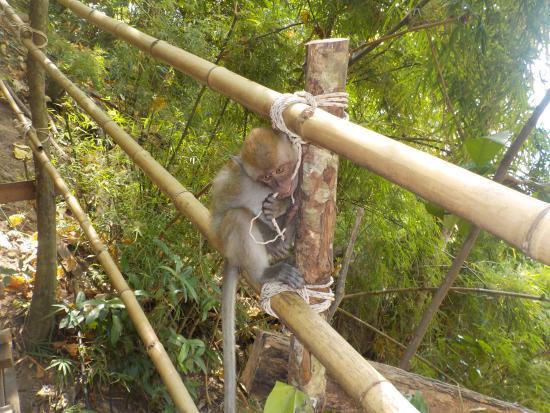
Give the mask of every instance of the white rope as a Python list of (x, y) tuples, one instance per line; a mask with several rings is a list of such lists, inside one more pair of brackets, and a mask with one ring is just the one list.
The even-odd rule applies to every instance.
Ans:
[(24, 117), (23, 116), (23, 121), (19, 121), (18, 119), (15, 119), (14, 122), (16, 129), (18, 129), (23, 136), (24, 138), (32, 128), (32, 123), (28, 118)]
[[(329, 288), (333, 283), (333, 279), (331, 276), (330, 279), (327, 283), (318, 285), (306, 285), (300, 289), (296, 289), (284, 283), (278, 282), (269, 282), (262, 285), (260, 300), (260, 305), (265, 312), (277, 318), (279, 318), (272, 309), (270, 302), (271, 298), (276, 295), (288, 291), (297, 293), (303, 299), (307, 302), (312, 310), (318, 313), (326, 311), (334, 300), (334, 294), (332, 290), (326, 291), (316, 291), (319, 289)], [(312, 303), (311, 299), (322, 300), (324, 301)]]
[(17, 29), (16, 32), (19, 41), (21, 41), (25, 32), (29, 32), (31, 35), (36, 34), (43, 38), (43, 43), (39, 45), (33, 42), (35, 46), (39, 49), (45, 48), (48, 44), (48, 39), (47, 35), (43, 32), (37, 29), (32, 28), (30, 25), (24, 22), (20, 23), (16, 21), (12, 21), (10, 16), (8, 14), (4, 9), (0, 9), (0, 20), (4, 21), (10, 26)]

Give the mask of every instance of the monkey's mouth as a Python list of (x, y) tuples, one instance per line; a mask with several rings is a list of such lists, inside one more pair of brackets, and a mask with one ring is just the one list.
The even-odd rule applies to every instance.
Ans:
[(297, 187), (298, 181), (298, 179), (294, 179), (291, 183), (290, 187), (288, 188), (281, 188), (278, 192), (278, 196), (280, 199), (283, 198), (287, 198), (291, 196), (295, 191)]

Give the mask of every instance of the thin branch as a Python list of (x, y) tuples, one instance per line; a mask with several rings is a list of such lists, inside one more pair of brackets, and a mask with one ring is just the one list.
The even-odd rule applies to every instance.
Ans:
[[(412, 18), (412, 16), (420, 11), (430, 0), (421, 0), (418, 4), (411, 9), (404, 18), (389, 30), (384, 36), (388, 36), (393, 34), (397, 32), (400, 28), (408, 24)], [(354, 64), (365, 55), (371, 52), (377, 45), (368, 46), (363, 49), (356, 54), (350, 56), (348, 67), (350, 67)]]
[[(480, 227), (472, 226), (468, 235), (439, 288), (432, 297), (432, 301), (424, 313), (420, 322), (413, 333), (413, 337), (409, 344), (398, 366), (406, 371), (409, 367), (411, 359), (417, 351), (427, 331), (429, 325), (438, 311), (442, 303), (456, 279), (478, 236), (481, 231)], [(506, 172), (522, 145), (527, 139), (532, 131), (535, 127), (541, 115), (550, 101), (550, 89), (547, 89), (545, 96), (533, 111), (530, 117), (507, 150), (498, 167), (493, 180), (500, 183), (502, 179), (506, 176)]]
[(367, 48), (373, 49), (380, 44), (388, 40), (402, 36), (406, 34), (428, 29), (439, 26), (442, 26), (457, 22), (464, 22), (470, 14), (467, 13), (461, 16), (453, 16), (446, 19), (437, 21), (427, 22), (411, 27), (407, 29), (396, 33), (388, 34), (374, 40), (365, 43), (355, 48), (350, 51), (351, 56), (356, 56), (362, 49)]
[(465, 136), (459, 121), (455, 113), (453, 105), (448, 94), (448, 90), (447, 86), (437, 54), (433, 42), (429, 33), (426, 33), (427, 37), (430, 47), (433, 58), (436, 65), (440, 86), (444, 97), (448, 112), (450, 113), (454, 120), (456, 125), (457, 130), (462, 141), (465, 141)]
[(296, 26), (303, 25), (303, 22), (295, 22), (285, 26), (277, 28), (258, 36), (249, 39), (249, 42), (252, 42), (274, 34), (277, 34), (285, 30)]
[(351, 82), (353, 84), (371, 79), (377, 77), (384, 75), (404, 69), (416, 66), (420, 66), (420, 64), (416, 63), (412, 63), (410, 64), (405, 64), (401, 66), (387, 70), (387, 71), (382, 72), (356, 79)]
[[(338, 311), (350, 318), (363, 325), (369, 329), (380, 335), (395, 345), (402, 349), (406, 349), (406, 346), (387, 334), (365, 321), (346, 311), (341, 308), (338, 308)], [(448, 380), (455, 383), (459, 385), (458, 381), (451, 377), (422, 356), (415, 354), (415, 356), (417, 359), (436, 371)]]
[[(187, 120), (183, 131), (170, 157), (166, 163), (164, 168), (168, 169), (174, 160), (184, 140), (187, 136), (190, 128), (191, 123), (197, 111), (197, 109), (204, 93), (206, 92), (207, 86), (203, 85), (200, 90), (195, 100), (193, 107)], [(215, 64), (219, 63), (227, 47), (230, 38), (233, 33), (235, 27), (238, 19), (238, 2), (235, 2), (234, 13), (232, 21), (229, 29), (220, 48), (219, 52), (214, 62)]]
[[(536, 300), (546, 302), (550, 302), (550, 299), (543, 294), (539, 296), (529, 294), (506, 291), (495, 290), (480, 288), (456, 287), (451, 287), (450, 292), (457, 292), (483, 294), (495, 296), (503, 296), (522, 299)], [(424, 291), (437, 291), (440, 287), (413, 287), (409, 288), (400, 288), (377, 290), (354, 293), (345, 295), (342, 299), (346, 299), (364, 296), (383, 295), (397, 293), (410, 293)]]
[(363, 207), (357, 207), (355, 211), (355, 218), (350, 237), (344, 257), (343, 264), (336, 283), (335, 294), (335, 299), (332, 303), (328, 311), (327, 320), (330, 323), (344, 296), (345, 290), (345, 283), (351, 260), (353, 256), (353, 250), (359, 232), (359, 228), (365, 211)]

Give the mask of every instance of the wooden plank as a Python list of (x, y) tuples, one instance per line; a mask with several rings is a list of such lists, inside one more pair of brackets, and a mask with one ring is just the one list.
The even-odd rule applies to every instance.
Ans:
[(12, 367), (13, 365), (13, 360), (12, 356), (11, 343), (3, 343), (5, 344), (0, 344), (0, 368), (4, 369), (5, 368)]
[(4, 374), (3, 369), (0, 369), (0, 406), (4, 406), (6, 403), (4, 387)]
[(35, 199), (35, 180), (31, 181), (25, 181), (9, 183), (4, 183), (0, 184), (0, 204), (27, 200), (31, 200)]
[(11, 331), (9, 328), (7, 329), (0, 330), (0, 344), (9, 343), (11, 343), (12, 339)]
[(14, 413), (21, 413), (20, 406), (19, 397), (17, 388), (16, 375), (15, 369), (12, 367), (4, 370), (4, 386), (6, 398), (6, 402), (12, 407)]

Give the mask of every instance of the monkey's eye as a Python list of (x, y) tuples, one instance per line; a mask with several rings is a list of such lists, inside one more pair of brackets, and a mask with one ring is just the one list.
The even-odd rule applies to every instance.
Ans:
[(284, 167), (279, 167), (276, 171), (277, 174), (280, 174), (284, 172)]
[(269, 175), (264, 175), (262, 178), (263, 181), (269, 181), (271, 178), (271, 176)]

